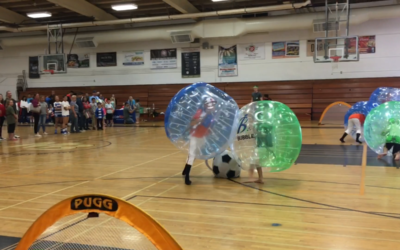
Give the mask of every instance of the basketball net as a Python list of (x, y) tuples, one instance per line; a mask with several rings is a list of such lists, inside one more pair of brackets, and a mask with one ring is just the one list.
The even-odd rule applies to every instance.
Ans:
[(43, 70), (44, 75), (45, 74), (49, 74), (53, 75), (54, 74), (54, 70)]
[(331, 74), (340, 73), (339, 64), (339, 59), (342, 57), (340, 56), (331, 56), (330, 58), (333, 60), (331, 64), (332, 64)]

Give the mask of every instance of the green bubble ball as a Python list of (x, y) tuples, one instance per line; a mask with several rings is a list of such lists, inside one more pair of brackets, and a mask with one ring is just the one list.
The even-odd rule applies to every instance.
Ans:
[(241, 109), (239, 115), (239, 124), (236, 141), (234, 142), (233, 149), (240, 162), (242, 167), (246, 169), (253, 167), (261, 167), (266, 168), (271, 172), (278, 172), (283, 171), (291, 167), (299, 156), (302, 143), (302, 136), (301, 127), (295, 114), (289, 107), (282, 103), (274, 101), (260, 101), (248, 104)]
[(400, 144), (400, 102), (395, 101), (391, 101), (382, 104), (375, 108), (370, 111), (366, 118), (364, 125), (364, 136), (365, 140), (370, 148), (374, 151), (379, 154), (383, 153), (385, 144), (388, 143), (395, 143)]

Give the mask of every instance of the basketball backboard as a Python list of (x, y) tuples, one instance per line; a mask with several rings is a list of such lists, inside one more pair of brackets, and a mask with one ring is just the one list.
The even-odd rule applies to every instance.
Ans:
[(358, 36), (350, 36), (346, 37), (324, 37), (315, 39), (314, 62), (317, 63), (328, 63), (336, 61), (339, 62), (344, 62), (359, 61), (359, 49)]
[(54, 74), (66, 73), (67, 72), (66, 59), (65, 54), (50, 54), (48, 55), (43, 55), (39, 56), (39, 70), (40, 74), (49, 74), (50, 71), (54, 72)]

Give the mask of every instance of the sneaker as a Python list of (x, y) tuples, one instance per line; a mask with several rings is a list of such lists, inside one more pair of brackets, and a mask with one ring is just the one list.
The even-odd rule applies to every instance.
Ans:
[(17, 139), (21, 137), (17, 135), (14, 135), (14, 138), (18, 138)]
[(86, 132), (86, 130), (79, 130), (82, 132)]
[(48, 135), (48, 133), (47, 132), (43, 132), (43, 135)]
[(2, 139), (4, 138), (0, 138), (0, 141), (4, 140)]
[(42, 136), (38, 133), (34, 135), (37, 137), (41, 137)]

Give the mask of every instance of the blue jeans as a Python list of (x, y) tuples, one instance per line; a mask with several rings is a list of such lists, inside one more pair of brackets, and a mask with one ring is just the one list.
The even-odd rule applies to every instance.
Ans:
[(47, 116), (46, 114), (40, 114), (39, 121), (39, 127), (37, 132), (41, 131), (40, 130), (41, 127), (44, 133), (45, 132), (45, 128), (46, 124)]
[(135, 110), (132, 114), (133, 123), (136, 123), (136, 112)]

